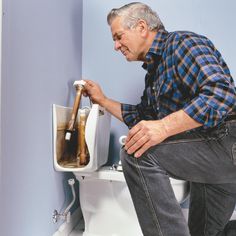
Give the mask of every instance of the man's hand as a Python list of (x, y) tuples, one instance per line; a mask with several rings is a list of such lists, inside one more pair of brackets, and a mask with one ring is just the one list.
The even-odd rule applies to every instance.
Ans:
[(182, 110), (173, 113), (167, 116), (160, 120), (146, 121), (142, 121), (135, 125), (129, 132), (126, 141), (125, 146), (125, 150), (126, 148), (128, 154), (133, 154), (137, 158), (141, 156), (145, 151), (151, 147), (160, 143), (169, 137), (188, 130), (202, 126), (202, 125), (193, 119), (186, 113)]
[(84, 90), (83, 95), (85, 96), (89, 96), (90, 99), (94, 104), (98, 104), (103, 107), (114, 116), (118, 119), (123, 122), (123, 120), (121, 112), (121, 104), (118, 102), (106, 97), (101, 88), (98, 84), (93, 81), (89, 80), (83, 80), (86, 82), (84, 86)]
[(84, 86), (84, 90), (85, 89), (83, 93), (84, 96), (89, 96), (90, 99), (93, 103), (98, 104), (102, 106), (106, 99), (106, 97), (103, 92), (101, 88), (98, 84), (93, 81), (89, 80), (83, 80), (86, 82)]
[(141, 156), (145, 151), (151, 147), (160, 143), (165, 140), (168, 136), (166, 131), (165, 126), (162, 120), (155, 120), (151, 121), (141, 121), (130, 130), (127, 137), (125, 145), (125, 148), (128, 154), (131, 154), (136, 153), (133, 155), (137, 158)]

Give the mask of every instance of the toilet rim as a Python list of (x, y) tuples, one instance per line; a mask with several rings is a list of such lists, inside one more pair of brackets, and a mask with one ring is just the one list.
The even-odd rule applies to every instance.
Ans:
[(102, 167), (96, 171), (88, 173), (74, 172), (74, 174), (78, 180), (88, 181), (95, 180), (101, 180), (114, 181), (125, 182), (125, 179), (122, 171), (118, 171), (113, 169), (114, 168), (107, 166), (103, 166), (105, 167)]
[[(106, 166), (102, 167), (96, 171), (88, 173), (76, 172), (74, 172), (74, 174), (78, 180), (82, 180), (86, 181), (94, 179), (100, 180), (115, 181), (125, 182), (125, 177), (124, 179), (123, 171), (120, 171), (116, 170), (109, 166)], [(170, 177), (170, 181), (172, 185), (182, 185), (186, 183), (188, 181), (177, 179), (173, 179), (175, 178)]]

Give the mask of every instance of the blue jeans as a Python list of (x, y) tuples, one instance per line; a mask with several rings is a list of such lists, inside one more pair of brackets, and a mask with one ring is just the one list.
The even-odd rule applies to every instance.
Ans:
[[(129, 154), (123, 149), (121, 151), (121, 159), (125, 178), (130, 191), (141, 228), (144, 236), (236, 236), (236, 223), (229, 220), (234, 210), (236, 201), (236, 121), (229, 121), (216, 128), (207, 131), (191, 131), (176, 135), (168, 139), (164, 142), (151, 148), (147, 151), (138, 159)], [(170, 183), (169, 177), (190, 181), (190, 195), (189, 218), (187, 223), (183, 215), (179, 204), (176, 199)]]

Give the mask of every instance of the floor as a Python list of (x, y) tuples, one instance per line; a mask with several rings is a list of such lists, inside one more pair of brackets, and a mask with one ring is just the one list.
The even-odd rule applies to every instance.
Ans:
[[(83, 232), (83, 226), (84, 228), (83, 223), (82, 221), (81, 223), (76, 226), (70, 234), (69, 236), (82, 236)], [(183, 213), (186, 219), (187, 219), (188, 211), (187, 209), (183, 209)]]

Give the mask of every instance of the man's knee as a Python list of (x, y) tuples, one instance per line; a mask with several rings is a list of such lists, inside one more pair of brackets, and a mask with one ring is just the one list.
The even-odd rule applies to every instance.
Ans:
[(158, 166), (158, 169), (162, 169), (158, 161), (158, 158), (155, 156), (151, 155), (149, 151), (146, 151), (141, 157), (137, 158), (133, 157), (135, 156), (131, 154), (131, 155), (127, 153), (127, 152), (123, 147), (120, 152), (120, 159), (122, 164), (123, 170), (124, 171), (125, 171), (130, 168), (137, 168), (138, 165), (141, 170), (142, 167), (146, 168), (150, 168), (155, 167), (155, 170)]

